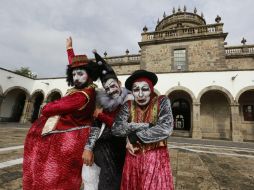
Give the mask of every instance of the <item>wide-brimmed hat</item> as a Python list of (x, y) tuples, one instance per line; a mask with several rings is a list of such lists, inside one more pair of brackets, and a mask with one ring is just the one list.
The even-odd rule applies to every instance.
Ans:
[(140, 78), (146, 78), (150, 80), (152, 82), (153, 86), (155, 86), (158, 80), (158, 78), (156, 74), (155, 73), (144, 70), (137, 70), (131, 74), (132, 75), (128, 77), (125, 83), (125, 87), (129, 90), (132, 90), (132, 86), (135, 81)]
[(96, 50), (93, 50), (93, 52), (95, 56), (96, 61), (100, 68), (100, 70), (99, 77), (102, 83), (104, 83), (109, 79), (111, 78), (114, 79), (118, 80), (117, 76), (116, 75), (116, 74), (111, 66), (98, 54)]

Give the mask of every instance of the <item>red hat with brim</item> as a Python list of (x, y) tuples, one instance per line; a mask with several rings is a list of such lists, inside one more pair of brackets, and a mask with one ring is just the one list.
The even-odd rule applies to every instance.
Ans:
[(84, 66), (88, 65), (89, 61), (89, 60), (86, 55), (76, 55), (72, 58), (72, 62), (69, 66), (72, 68)]
[(155, 86), (158, 80), (158, 78), (156, 74), (155, 73), (144, 70), (138, 70), (134, 71), (131, 75), (131, 76), (128, 77), (125, 82), (125, 87), (129, 90), (131, 91), (132, 90), (132, 86), (135, 81), (137, 81), (137, 79), (141, 78), (145, 78), (151, 81), (152, 85)]

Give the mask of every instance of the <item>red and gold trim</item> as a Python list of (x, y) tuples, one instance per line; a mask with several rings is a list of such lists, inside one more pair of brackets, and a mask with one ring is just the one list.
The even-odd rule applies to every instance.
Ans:
[(88, 64), (89, 62), (89, 60), (86, 55), (75, 55), (72, 59), (70, 66), (70, 67), (74, 68), (75, 67), (84, 66)]

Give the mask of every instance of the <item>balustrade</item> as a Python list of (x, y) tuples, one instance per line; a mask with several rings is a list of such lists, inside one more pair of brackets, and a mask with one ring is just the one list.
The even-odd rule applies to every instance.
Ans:
[(225, 51), (226, 55), (230, 56), (231, 55), (239, 55), (250, 54), (254, 54), (254, 46), (252, 45), (243, 45), (243, 46), (227, 47), (226, 46)]
[(140, 60), (140, 55), (123, 55), (125, 56), (115, 57), (110, 57), (106, 58), (106, 59), (109, 64), (120, 63), (126, 63), (139, 62)]
[(164, 31), (147, 32), (142, 34), (142, 41), (151, 41), (155, 39), (168, 39), (176, 37), (181, 37), (197, 35), (208, 34), (222, 33), (223, 32), (222, 28), (223, 24), (221, 23), (218, 24), (206, 25), (194, 27), (186, 28), (179, 28), (171, 29)]

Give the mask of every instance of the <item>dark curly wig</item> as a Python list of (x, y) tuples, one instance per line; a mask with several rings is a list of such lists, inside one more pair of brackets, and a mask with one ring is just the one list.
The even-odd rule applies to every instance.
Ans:
[(99, 68), (98, 64), (92, 61), (88, 61), (90, 62), (88, 64), (84, 66), (75, 67), (73, 68), (69, 66), (71, 65), (67, 65), (66, 75), (67, 75), (66, 81), (67, 81), (68, 86), (74, 86), (73, 76), (72, 75), (72, 71), (75, 69), (85, 69), (90, 79), (92, 79), (92, 81), (96, 81), (98, 79), (100, 71), (99, 72)]

